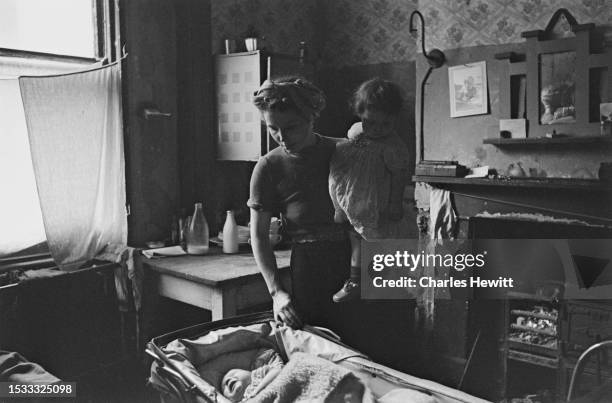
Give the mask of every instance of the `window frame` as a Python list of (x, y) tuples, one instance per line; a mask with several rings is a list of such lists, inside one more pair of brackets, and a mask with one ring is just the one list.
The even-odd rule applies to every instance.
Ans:
[[(87, 57), (5, 48), (0, 48), (0, 57), (12, 57), (22, 59), (33, 59), (52, 62), (72, 62), (78, 65), (100, 62), (104, 65), (117, 61), (122, 57), (119, 13), (119, 0), (93, 0), (92, 9), (92, 19), (94, 26), (94, 51), (95, 57)], [(5, 257), (0, 257), (0, 274), (13, 270), (24, 270), (57, 267), (47, 247), (47, 252), (34, 251), (20, 255), (18, 251)], [(26, 251), (41, 244), (36, 244), (22, 250)], [(48, 244), (45, 239), (44, 244)]]

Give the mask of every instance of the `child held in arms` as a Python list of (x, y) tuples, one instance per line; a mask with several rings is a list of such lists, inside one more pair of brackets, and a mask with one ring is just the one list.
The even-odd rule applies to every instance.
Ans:
[(335, 222), (349, 222), (355, 231), (350, 231), (351, 249), (351, 272), (343, 287), (332, 297), (336, 303), (356, 299), (360, 294), (360, 240), (402, 238), (405, 228), (401, 220), (403, 214), (402, 201), (408, 166), (408, 148), (397, 135), (397, 124), (403, 101), (399, 85), (376, 77), (361, 84), (352, 97), (351, 106), (354, 113), (360, 118), (361, 122), (354, 124), (348, 132), (348, 141), (338, 144), (330, 165), (329, 190), (335, 209)]

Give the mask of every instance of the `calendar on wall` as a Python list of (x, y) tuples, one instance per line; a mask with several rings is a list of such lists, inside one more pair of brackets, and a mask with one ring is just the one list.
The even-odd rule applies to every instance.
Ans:
[(222, 160), (247, 161), (257, 161), (261, 155), (261, 138), (262, 134), (259, 110), (252, 103), (254, 92), (260, 87), (261, 77), (260, 53), (257, 51), (253, 52), (219, 55), (216, 59), (216, 83), (218, 132), (217, 141), (217, 159)]

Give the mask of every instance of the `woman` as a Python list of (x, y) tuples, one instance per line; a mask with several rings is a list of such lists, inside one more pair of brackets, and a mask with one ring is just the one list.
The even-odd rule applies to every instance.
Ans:
[[(295, 328), (299, 328), (305, 323), (337, 328), (339, 324), (338, 308), (332, 303), (332, 295), (341, 285), (350, 267), (350, 245), (343, 225), (334, 223), (334, 208), (328, 192), (329, 163), (338, 140), (322, 136), (313, 132), (314, 120), (325, 106), (325, 97), (318, 88), (302, 78), (291, 77), (272, 81), (268, 79), (256, 93), (253, 101), (261, 113), (269, 134), (280, 146), (261, 158), (256, 165), (252, 175), (248, 205), (251, 210), (251, 242), (255, 258), (265, 280), (272, 298), (275, 319)], [(283, 289), (278, 274), (275, 258), (269, 240), (270, 219), (274, 213), (281, 213), (285, 231), (292, 241), (291, 272), (292, 280), (292, 292)]]

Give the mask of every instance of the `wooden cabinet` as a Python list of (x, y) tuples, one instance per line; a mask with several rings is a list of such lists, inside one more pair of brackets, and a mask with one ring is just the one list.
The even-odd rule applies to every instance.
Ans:
[(276, 145), (266, 135), (265, 129), (261, 123), (259, 110), (252, 104), (252, 96), (266, 78), (287, 75), (300, 75), (312, 79), (313, 71), (312, 66), (302, 61), (296, 56), (277, 54), (269, 54), (262, 51), (253, 51), (216, 56), (215, 69), (217, 130), (216, 143), (218, 160), (235, 161), (256, 161)]

